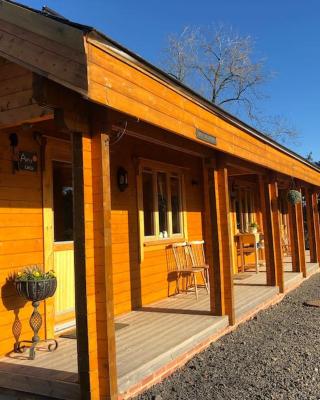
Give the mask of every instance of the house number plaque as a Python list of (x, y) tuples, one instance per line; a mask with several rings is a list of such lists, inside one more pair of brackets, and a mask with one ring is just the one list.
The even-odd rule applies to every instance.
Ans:
[(217, 144), (217, 140), (215, 136), (209, 134), (199, 129), (196, 129), (196, 137), (201, 140), (210, 144), (215, 145)]
[(35, 172), (37, 171), (37, 167), (38, 161), (37, 153), (33, 152), (29, 152), (21, 151), (20, 153), (19, 151), (18, 162), (18, 169), (26, 171)]

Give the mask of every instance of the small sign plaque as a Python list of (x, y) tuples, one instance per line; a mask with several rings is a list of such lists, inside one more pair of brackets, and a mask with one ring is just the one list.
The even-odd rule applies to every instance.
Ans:
[(36, 172), (37, 171), (37, 167), (38, 161), (37, 153), (33, 152), (30, 152), (23, 151), (19, 152), (18, 165), (18, 169), (32, 172)]
[(217, 144), (217, 140), (216, 137), (205, 132), (200, 130), (201, 129), (196, 129), (196, 137), (201, 140), (210, 144), (216, 145)]

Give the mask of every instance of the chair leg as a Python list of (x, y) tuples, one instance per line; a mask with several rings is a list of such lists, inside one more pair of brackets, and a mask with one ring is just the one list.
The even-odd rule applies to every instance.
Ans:
[(189, 279), (189, 274), (186, 274), (185, 279), (185, 291), (187, 295), (188, 293)]
[(259, 272), (259, 262), (258, 249), (256, 249), (255, 252), (255, 256), (256, 270), (257, 275)]
[(193, 273), (194, 280), (195, 292), (197, 301), (198, 299), (198, 291), (197, 284), (196, 273)]
[(179, 272), (177, 272), (176, 277), (176, 294), (179, 294), (180, 292), (179, 284), (180, 276)]
[(206, 269), (206, 277), (207, 281), (208, 293), (210, 293), (210, 284), (209, 275), (209, 271), (210, 270)]
[(245, 257), (242, 246), (240, 247), (240, 251), (241, 267), (241, 272), (244, 273), (245, 271)]
[(209, 293), (207, 280), (205, 275), (205, 271), (201, 271), (201, 275), (205, 285), (205, 287), (206, 288), (208, 295)]

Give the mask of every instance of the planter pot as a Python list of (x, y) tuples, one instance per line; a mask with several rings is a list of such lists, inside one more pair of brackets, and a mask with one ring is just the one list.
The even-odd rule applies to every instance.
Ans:
[(53, 296), (56, 290), (57, 286), (57, 281), (55, 277), (50, 279), (40, 280), (29, 280), (25, 281), (15, 280), (15, 286), (17, 291), (20, 296), (30, 301), (34, 302), (38, 302), (45, 299)]
[(33, 280), (29, 280), (23, 281), (19, 280), (15, 280), (15, 286), (17, 291), (20, 296), (32, 302), (33, 310), (29, 323), (33, 331), (33, 336), (31, 340), (26, 340), (15, 343), (14, 348), (14, 352), (23, 352), (28, 342), (30, 344), (29, 355), (29, 359), (31, 360), (35, 359), (35, 352), (37, 347), (40, 342), (45, 342), (49, 343), (48, 348), (49, 352), (56, 350), (58, 346), (58, 342), (54, 339), (41, 340), (38, 334), (42, 325), (42, 317), (38, 310), (41, 301), (53, 296), (57, 287), (57, 278), (49, 278), (51, 279)]
[(296, 190), (289, 190), (287, 194), (287, 199), (289, 203), (293, 205), (298, 204), (302, 202), (302, 199), (301, 192), (300, 192)]
[(249, 227), (249, 232), (254, 234), (258, 232), (258, 228), (256, 227)]

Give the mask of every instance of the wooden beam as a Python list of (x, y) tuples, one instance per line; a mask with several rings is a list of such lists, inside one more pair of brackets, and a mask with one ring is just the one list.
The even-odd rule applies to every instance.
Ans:
[(81, 390), (81, 397), (85, 400), (90, 399), (90, 372), (88, 326), (87, 281), (86, 277), (87, 271), (86, 243), (85, 226), (84, 178), (83, 143), (82, 135), (74, 133), (72, 137), (73, 167), (73, 192), (74, 232), (74, 254), (75, 276), (75, 293), (76, 315), (77, 337), (77, 347), (78, 365), (79, 379)]
[(305, 248), (304, 229), (303, 214), (302, 203), (294, 205), (289, 205), (290, 236), (291, 247), (292, 267), (293, 272), (302, 272), (304, 277), (306, 277), (306, 267)]
[[(265, 175), (266, 173), (266, 169), (256, 164), (251, 163), (245, 160), (229, 155), (225, 155), (226, 163), (229, 170), (229, 167), (231, 167), (232, 175), (243, 175), (258, 174)], [(238, 172), (234, 171), (238, 169)], [(229, 172), (229, 176), (231, 175)]]
[(295, 272), (300, 272), (301, 270), (301, 265), (300, 252), (299, 243), (298, 228), (297, 215), (296, 206), (294, 205), (289, 204), (289, 219), (290, 237), (291, 251), (292, 267), (292, 271)]
[(56, 83), (36, 74), (33, 74), (33, 97), (38, 104), (42, 106), (54, 109), (54, 117), (56, 126), (59, 131), (76, 132), (90, 132), (89, 119), (89, 113), (90, 105), (82, 97), (70, 90)]
[(314, 209), (313, 200), (313, 191), (306, 187), (304, 191), (306, 203), (306, 214), (307, 220), (308, 236), (310, 255), (310, 262), (315, 263), (319, 262), (318, 261), (318, 251), (316, 233)]
[(267, 285), (272, 286), (276, 286), (276, 278), (275, 274), (276, 266), (275, 268), (274, 247), (274, 243), (272, 235), (272, 221), (270, 209), (270, 202), (268, 184), (260, 174), (259, 177), (259, 186), (260, 202), (263, 225), (264, 241), (264, 249), (266, 265), (267, 281)]
[(111, 241), (111, 203), (110, 188), (109, 147), (108, 136), (102, 132), (100, 126), (93, 125), (92, 129), (93, 135), (73, 133), (74, 195), (74, 246), (75, 250), (76, 314), (78, 346), (78, 360), (82, 399), (109, 399), (113, 400), (117, 398), (117, 382), (115, 344), (113, 295), (112, 278)]
[(213, 180), (214, 172), (212, 166), (208, 165), (210, 163), (203, 160), (203, 176), (204, 198), (204, 205), (205, 209), (204, 214), (204, 231), (205, 245), (206, 259), (209, 266), (209, 274), (210, 296), (210, 311), (212, 315), (217, 315), (221, 314), (221, 292), (219, 274), (217, 275), (215, 271), (215, 260), (218, 260), (215, 256), (216, 250), (216, 243), (217, 245), (213, 224), (213, 218), (215, 214), (215, 205), (213, 191), (214, 193), (213, 184)]
[(53, 110), (47, 109), (40, 106), (36, 104), (32, 104), (30, 105), (26, 105), (22, 107), (15, 109), (8, 110), (0, 112), (0, 129), (7, 128), (29, 123), (34, 123), (43, 121), (53, 119), (54, 115)]
[(264, 232), (265, 236), (265, 250), (267, 273), (267, 284), (273, 286), (279, 286), (280, 292), (284, 292), (284, 279), (283, 262), (281, 244), (280, 221), (279, 217), (278, 196), (278, 190), (277, 183), (274, 177), (270, 176), (265, 180), (259, 175), (259, 184), (262, 207)]
[(275, 273), (276, 277), (276, 283), (279, 288), (280, 292), (284, 292), (284, 270), (282, 253), (281, 242), (280, 220), (279, 215), (278, 192), (277, 180), (271, 179), (271, 181), (269, 184), (269, 197), (271, 201), (272, 230), (273, 234), (274, 246), (275, 267), (276, 267)]
[(305, 248), (305, 243), (304, 224), (303, 211), (302, 202), (296, 205), (297, 224), (298, 232), (298, 239), (300, 258), (300, 270), (305, 278), (307, 275), (306, 265)]
[(110, 173), (110, 163), (109, 134), (111, 131), (111, 126), (106, 126), (103, 120), (106, 113), (96, 113), (93, 117), (92, 162), (93, 198), (93, 214), (95, 259), (94, 262), (97, 269), (95, 279), (98, 285), (99, 299), (96, 297), (95, 302), (99, 301), (100, 310), (97, 323), (98, 369), (100, 392), (100, 397), (114, 400), (118, 398), (115, 339), (114, 309), (113, 294), (112, 253), (111, 240), (111, 196)]
[(210, 279), (213, 284), (211, 296), (211, 309), (218, 315), (228, 315), (230, 325), (235, 324), (234, 298), (233, 281), (233, 265), (232, 240), (229, 220), (230, 216), (228, 180), (228, 172), (227, 167), (223, 159), (223, 155), (217, 156), (217, 165), (209, 174), (209, 187), (210, 209), (211, 214), (212, 250), (214, 263), (213, 275)]
[(317, 261), (320, 265), (320, 222), (319, 218), (318, 199), (318, 193), (314, 190), (313, 189), (312, 196), (312, 204), (314, 221), (315, 237), (317, 252)]

